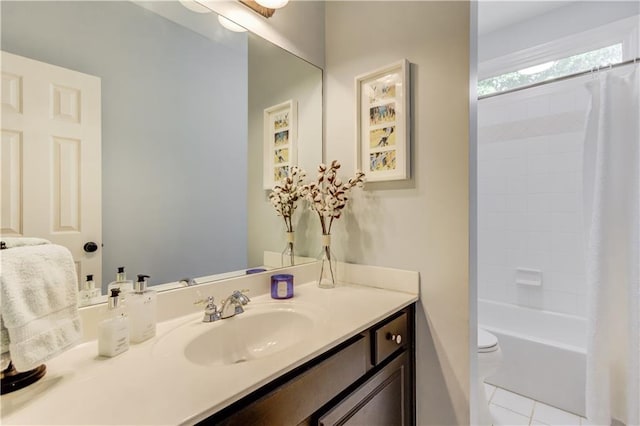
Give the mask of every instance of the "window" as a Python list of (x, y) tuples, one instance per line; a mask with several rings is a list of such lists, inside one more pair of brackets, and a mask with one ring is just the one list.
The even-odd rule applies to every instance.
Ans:
[(550, 61), (526, 68), (482, 80), (478, 84), (478, 95), (481, 96), (510, 90), (519, 87), (524, 86), (567, 75), (589, 70), (601, 66), (621, 62), (623, 57), (622, 47), (622, 43), (618, 43), (613, 45), (553, 61)]

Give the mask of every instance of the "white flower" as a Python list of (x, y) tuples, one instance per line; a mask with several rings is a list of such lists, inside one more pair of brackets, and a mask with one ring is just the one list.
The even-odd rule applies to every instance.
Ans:
[[(365, 174), (359, 170), (356, 175), (345, 183), (337, 176), (337, 171), (340, 167), (340, 163), (334, 159), (329, 166), (321, 163), (318, 167), (318, 173), (316, 181), (306, 185), (301, 188), (301, 195), (305, 197), (310, 203), (310, 208), (318, 213), (324, 235), (330, 233), (331, 227), (333, 220), (339, 218), (348, 200), (347, 193), (355, 186), (363, 187)], [(324, 218), (330, 218), (328, 221)]]
[(292, 216), (297, 206), (296, 203), (298, 199), (302, 197), (302, 188), (301, 184), (306, 175), (305, 171), (293, 165), (289, 170), (287, 176), (279, 183), (275, 185), (269, 196), (269, 198), (276, 211), (277, 215), (283, 217), (288, 232), (293, 232)]

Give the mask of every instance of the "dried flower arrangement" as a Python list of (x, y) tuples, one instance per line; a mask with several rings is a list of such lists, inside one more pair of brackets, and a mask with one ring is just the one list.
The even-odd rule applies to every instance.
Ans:
[(296, 203), (303, 195), (303, 187), (302, 182), (306, 175), (305, 171), (297, 166), (294, 166), (289, 169), (287, 176), (279, 183), (275, 185), (269, 196), (270, 201), (276, 210), (278, 216), (282, 216), (284, 220), (287, 232), (294, 232), (292, 218), (297, 206)]
[(331, 227), (334, 220), (340, 218), (349, 198), (348, 195), (352, 188), (364, 186), (365, 175), (362, 171), (357, 171), (354, 177), (343, 183), (336, 173), (341, 166), (337, 160), (333, 160), (330, 165), (320, 164), (318, 168), (318, 175), (316, 181), (302, 186), (301, 194), (310, 202), (311, 209), (317, 213), (320, 220), (323, 235), (329, 235), (331, 231)]

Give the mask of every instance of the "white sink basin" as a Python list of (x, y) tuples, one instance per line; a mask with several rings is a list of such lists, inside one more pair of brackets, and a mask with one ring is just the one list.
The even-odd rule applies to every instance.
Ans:
[(211, 323), (191, 322), (175, 329), (157, 342), (153, 350), (157, 357), (180, 351), (187, 360), (195, 364), (205, 366), (216, 364), (237, 364), (271, 356), (304, 341), (319, 322), (316, 314), (304, 310), (294, 305), (281, 302), (247, 306), (245, 312), (236, 316)]

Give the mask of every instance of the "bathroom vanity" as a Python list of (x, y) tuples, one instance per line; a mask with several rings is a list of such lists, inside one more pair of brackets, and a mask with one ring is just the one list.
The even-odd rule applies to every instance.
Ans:
[(414, 305), (403, 309), (298, 368), (266, 385), (200, 423), (204, 425), (320, 425), (365, 424), (414, 425), (415, 393)]
[[(87, 341), (47, 362), (47, 375), (34, 385), (2, 397), (2, 424), (256, 424), (273, 425), (369, 423), (369, 417), (388, 424), (414, 424), (414, 304), (418, 299), (418, 273), (341, 263), (341, 283), (330, 291), (315, 286), (316, 265), (309, 264), (283, 270), (296, 276), (295, 295), (291, 300), (273, 300), (269, 294), (269, 274), (260, 274), (158, 294), (159, 318), (156, 337), (131, 347), (128, 351), (113, 358), (98, 358), (92, 318), (99, 306), (82, 311)], [(192, 305), (197, 295), (214, 295), (219, 302), (234, 290), (250, 288), (251, 300), (241, 315), (211, 323), (202, 322), (203, 308)]]

